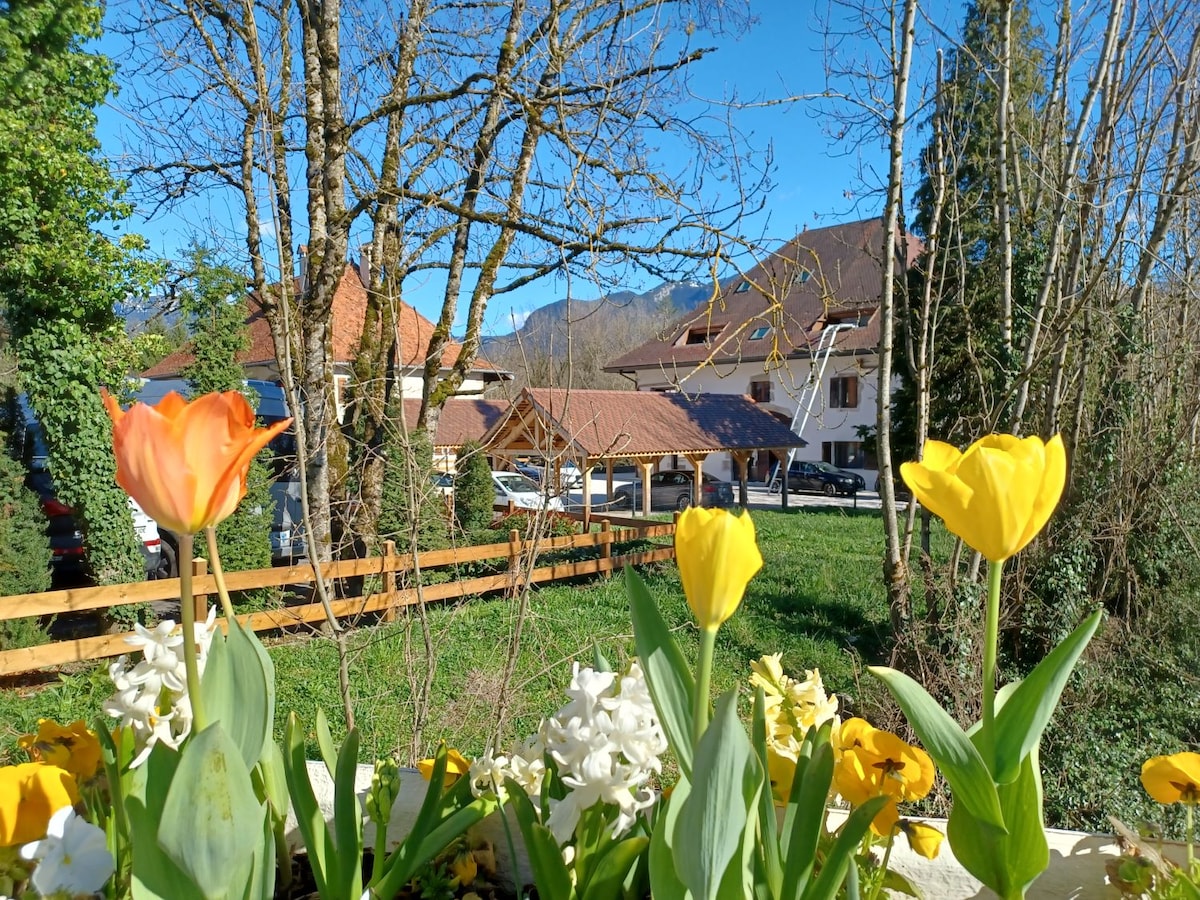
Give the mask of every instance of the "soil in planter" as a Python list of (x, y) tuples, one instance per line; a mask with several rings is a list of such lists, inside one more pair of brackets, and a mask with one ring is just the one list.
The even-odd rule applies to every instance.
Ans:
[[(528, 900), (538, 900), (536, 889), (529, 889), (521, 896), (506, 888), (490, 883), (481, 874), (472, 885), (456, 889), (446, 888), (444, 892), (432, 893), (419, 885), (406, 885), (392, 900), (454, 900), (465, 897), (473, 893), (482, 900), (521, 900), (522, 896)], [(307, 854), (296, 854), (292, 860), (292, 884), (287, 888), (277, 888), (274, 900), (316, 900), (319, 896)], [(369, 879), (373, 861), (373, 855), (370, 850), (365, 850), (363, 864), (363, 877), (364, 883)]]

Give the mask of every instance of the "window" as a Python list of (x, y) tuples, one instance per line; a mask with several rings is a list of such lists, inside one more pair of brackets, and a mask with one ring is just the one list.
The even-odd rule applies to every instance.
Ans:
[(770, 326), (759, 326), (752, 330), (747, 340), (756, 341), (761, 340), (767, 336), (771, 330)]
[(864, 468), (867, 460), (860, 441), (827, 442), (822, 443), (822, 452), (823, 460), (839, 468), (856, 469)]
[(684, 345), (697, 345), (708, 344), (712, 338), (719, 334), (724, 326), (705, 326), (703, 327), (693, 328), (689, 329), (685, 336)]
[(750, 282), (743, 280), (735, 289), (734, 293), (740, 293), (747, 292), (750, 287)]
[(870, 320), (873, 314), (874, 310), (862, 310), (855, 312), (843, 312), (832, 314), (827, 317), (826, 327), (837, 326), (849, 326), (857, 328), (865, 327)]
[(764, 380), (751, 381), (749, 392), (752, 400), (756, 403), (767, 403), (771, 402), (772, 392), (772, 387), (771, 380)]
[(334, 395), (337, 420), (341, 421), (345, 408), (349, 401), (350, 376), (346, 375), (334, 375)]
[(806, 283), (811, 277), (811, 273), (807, 270), (803, 270), (800, 274), (799, 281), (802, 284)]
[(841, 376), (830, 380), (829, 407), (836, 409), (849, 409), (858, 407), (858, 380), (856, 376)]

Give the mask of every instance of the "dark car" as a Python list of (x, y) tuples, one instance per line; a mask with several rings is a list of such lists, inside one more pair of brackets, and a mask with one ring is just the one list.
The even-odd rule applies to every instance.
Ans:
[(788, 486), (790, 492), (818, 492), (830, 496), (852, 496), (866, 487), (865, 480), (858, 474), (838, 468), (828, 463), (822, 462), (794, 461), (788, 469)]
[[(694, 471), (673, 469), (657, 472), (650, 476), (651, 509), (672, 509), (683, 510), (693, 505)], [(701, 487), (701, 505), (707, 507), (725, 507), (734, 505), (733, 488), (731, 484), (704, 473)], [(640, 509), (642, 504), (642, 480), (635, 481), (614, 491), (612, 503), (617, 509)]]

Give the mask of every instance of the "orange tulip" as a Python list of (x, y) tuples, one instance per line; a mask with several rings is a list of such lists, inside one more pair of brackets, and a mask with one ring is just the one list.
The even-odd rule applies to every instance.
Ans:
[(189, 403), (173, 391), (155, 406), (137, 402), (126, 413), (105, 390), (101, 393), (113, 425), (113, 438), (117, 464), (117, 481), (159, 525), (179, 534), (193, 534), (215, 524), (232, 514), (246, 492), (246, 479), (250, 461), (266, 444), (290, 425), (290, 418), (263, 429), (254, 427), (254, 413), (246, 399), (236, 391), (208, 394)]

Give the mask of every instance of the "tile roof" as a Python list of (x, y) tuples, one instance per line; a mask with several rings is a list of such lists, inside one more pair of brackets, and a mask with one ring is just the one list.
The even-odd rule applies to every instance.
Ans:
[[(332, 348), (334, 363), (351, 363), (355, 357), (361, 336), (367, 301), (367, 291), (355, 266), (348, 263), (334, 295), (332, 314)], [(403, 301), (399, 301), (398, 325), (401, 339), (400, 353), (402, 366), (422, 365), (434, 327), (431, 322)], [(246, 303), (250, 347), (237, 357), (241, 365), (268, 364), (275, 361), (274, 343), (260, 301), (253, 295), (247, 295)], [(186, 344), (143, 373), (143, 377), (156, 378), (176, 376), (194, 357)], [(451, 340), (443, 350), (441, 366), (448, 369), (457, 359), (462, 346)], [(480, 371), (499, 371), (483, 359), (476, 359), (473, 369)], [(299, 278), (294, 289), (299, 290)]]
[(522, 447), (521, 421), (538, 420), (557, 435), (556, 444), (570, 444), (573, 454), (595, 458), (616, 458), (802, 446), (806, 444), (783, 422), (744, 396), (600, 390), (573, 390), (526, 388), (513, 402), (511, 410), (490, 429), (485, 443), (493, 450), (556, 451), (562, 447), (535, 447), (526, 439)]
[[(807, 356), (815, 348), (824, 326), (849, 318), (868, 317), (862, 325), (837, 335), (836, 352), (873, 352), (879, 339), (878, 306), (881, 287), (882, 220), (876, 218), (805, 231), (725, 288), (714, 304), (683, 316), (666, 329), (667, 340), (652, 340), (627, 352), (604, 367), (609, 373), (654, 368), (691, 370), (701, 363), (763, 360), (773, 357)], [(908, 236), (907, 263), (914, 263), (921, 246), (914, 236)], [(769, 328), (765, 337), (750, 340), (756, 329)]]
[[(450, 398), (446, 403), (439, 418), (434, 444), (435, 449), (452, 449), (460, 447), (469, 440), (480, 441), (511, 406), (509, 399), (495, 400), (475, 398)], [(403, 401), (404, 420), (410, 427), (417, 421), (421, 400), (413, 398)]]

